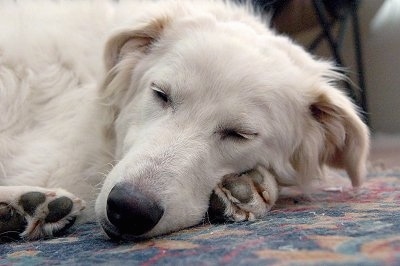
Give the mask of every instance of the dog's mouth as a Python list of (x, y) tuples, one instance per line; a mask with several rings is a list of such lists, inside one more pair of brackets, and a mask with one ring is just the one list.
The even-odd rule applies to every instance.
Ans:
[(101, 227), (106, 235), (112, 240), (114, 241), (118, 241), (125, 240), (125, 236), (119, 232), (119, 230), (115, 227), (113, 226), (104, 219), (101, 219), (99, 222)]
[(141, 241), (147, 239), (146, 234), (139, 235), (135, 235), (123, 232), (113, 225), (106, 219), (108, 218), (100, 218), (99, 221), (98, 221), (103, 231), (110, 240), (113, 241), (117, 242), (124, 241), (136, 241), (134, 242)]

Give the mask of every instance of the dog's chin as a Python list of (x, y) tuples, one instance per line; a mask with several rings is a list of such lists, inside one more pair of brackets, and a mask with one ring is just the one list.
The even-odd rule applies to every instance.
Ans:
[(116, 241), (121, 240), (121, 235), (116, 228), (112, 227), (114, 226), (107, 225), (103, 222), (100, 222), (101, 227), (109, 239)]
[(120, 242), (121, 241), (140, 241), (149, 238), (144, 235), (141, 235), (137, 236), (121, 233), (116, 227), (111, 224), (105, 219), (100, 219), (99, 224), (100, 222), (101, 227), (108, 238), (112, 241)]
[(195, 223), (189, 224), (185, 226), (177, 228), (162, 229), (161, 227), (157, 226), (145, 234), (139, 235), (126, 234), (122, 232), (108, 221), (107, 218), (99, 218), (99, 223), (102, 229), (106, 235), (110, 240), (118, 242), (123, 241), (132, 241), (137, 242), (149, 239), (149, 238), (156, 237), (169, 234), (177, 231), (196, 226), (203, 222), (206, 219), (204, 215), (202, 219)]
[(123, 241), (129, 241), (138, 242), (146, 240), (152, 237), (163, 235), (164, 234), (154, 234), (148, 233), (141, 235), (135, 236), (137, 235), (126, 234), (122, 233), (116, 228), (112, 225), (104, 223), (101, 222), (101, 226), (104, 232), (111, 241), (119, 242)]

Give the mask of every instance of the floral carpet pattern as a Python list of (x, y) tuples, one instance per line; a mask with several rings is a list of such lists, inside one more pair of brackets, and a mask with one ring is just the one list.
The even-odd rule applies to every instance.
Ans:
[(253, 222), (219, 224), (213, 225), (208, 223), (172, 234), (137, 243), (117, 243), (107, 240), (96, 223), (90, 223), (71, 228), (66, 237), (30, 242), (14, 242), (0, 244), (0, 265), (53, 265), (58, 264), (81, 265), (103, 264), (108, 265), (119, 265), (123, 264), (148, 266), (153, 265), (366, 265), (400, 265), (400, 170), (372, 170), (363, 187), (358, 193), (341, 187), (344, 181), (343, 177), (329, 177), (335, 186), (318, 189), (307, 198), (294, 190), (287, 190), (267, 217)]

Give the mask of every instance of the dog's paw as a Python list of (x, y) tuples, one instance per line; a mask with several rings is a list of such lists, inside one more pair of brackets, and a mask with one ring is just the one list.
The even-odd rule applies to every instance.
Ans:
[(274, 177), (265, 169), (261, 167), (256, 167), (258, 168), (242, 174), (232, 174), (224, 176), (222, 180), (214, 190), (211, 196), (208, 214), (210, 221), (215, 221), (219, 222), (224, 221), (239, 221), (254, 220), (263, 216), (270, 210), (276, 201), (278, 196), (278, 185)]
[(7, 235), (18, 235), (24, 239), (30, 240), (53, 236), (65, 230), (71, 226), (79, 214), (85, 207), (85, 202), (65, 190), (59, 189), (45, 189), (39, 188), (29, 191), (29, 187), (9, 187), (16, 190), (9, 194), (13, 196), (6, 201), (0, 202), (0, 236)]

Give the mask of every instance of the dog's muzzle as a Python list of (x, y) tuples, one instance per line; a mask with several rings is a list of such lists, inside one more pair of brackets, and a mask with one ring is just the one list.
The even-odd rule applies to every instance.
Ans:
[(107, 217), (109, 221), (114, 227), (115, 230), (104, 228), (105, 232), (112, 238), (119, 238), (123, 235), (127, 235), (133, 237), (142, 235), (148, 232), (155, 227), (163, 215), (164, 209), (157, 203), (153, 197), (140, 191), (131, 184), (127, 182), (122, 182), (115, 185), (109, 193), (107, 201)]

